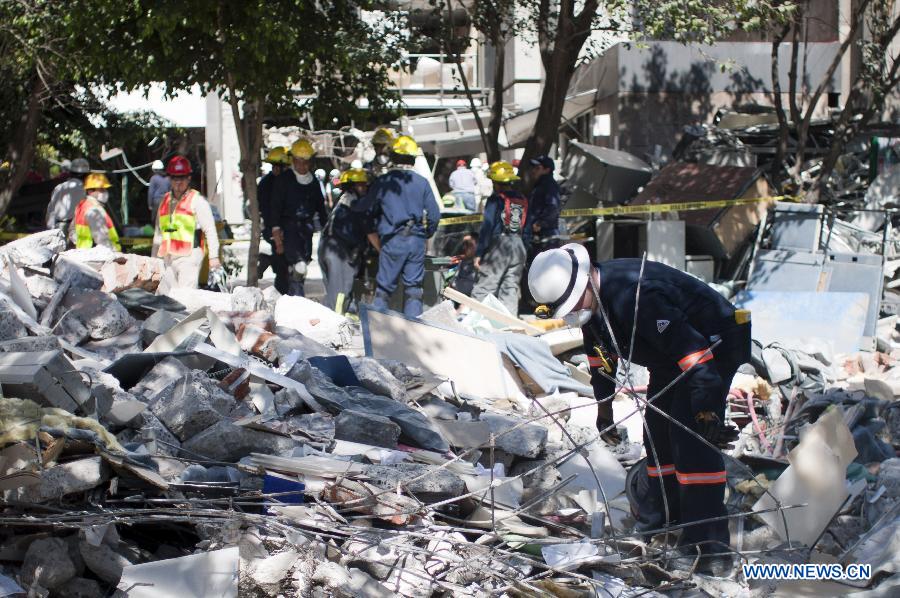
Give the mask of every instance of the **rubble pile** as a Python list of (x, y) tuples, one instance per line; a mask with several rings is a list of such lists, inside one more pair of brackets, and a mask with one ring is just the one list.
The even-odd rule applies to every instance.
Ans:
[[(8, 595), (59, 596), (248, 596), (613, 595), (768, 595), (789, 590), (772, 582), (746, 582), (738, 568), (731, 580), (667, 570), (666, 532), (650, 538), (634, 534), (629, 471), (640, 470), (646, 371), (625, 363), (613, 404), (620, 444), (601, 439), (580, 332), (557, 322), (525, 322), (504, 311), (498, 300), (451, 296), (416, 320), (364, 309), (356, 322), (305, 299), (239, 286), (231, 294), (199, 292), (154, 296), (162, 264), (150, 258), (90, 250), (65, 251), (61, 234), (50, 230), (4, 245), (0, 283), (0, 490), (0, 586)], [(896, 316), (878, 321), (878, 350), (842, 354), (761, 344), (732, 385), (729, 416), (743, 431), (728, 460), (732, 544), (743, 562), (832, 562), (872, 564), (873, 578), (856, 586), (882, 591), (898, 585), (900, 572), (892, 547), (900, 536), (900, 410), (895, 397), (900, 391), (900, 332)], [(464, 304), (461, 316), (449, 299)]]

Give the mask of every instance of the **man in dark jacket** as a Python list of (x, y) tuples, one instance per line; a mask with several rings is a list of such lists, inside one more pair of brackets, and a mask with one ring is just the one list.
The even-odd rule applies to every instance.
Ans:
[[(739, 366), (750, 361), (751, 342), (749, 312), (737, 309), (705, 283), (663, 264), (647, 261), (641, 273), (641, 259), (618, 259), (592, 265), (586, 248), (575, 243), (543, 252), (535, 258), (528, 275), (529, 288), (548, 316), (561, 317), (582, 328), (595, 396), (600, 403), (599, 429), (608, 428), (612, 422), (611, 400), (617, 389), (615, 378), (620, 357), (649, 368), (650, 376), (647, 398), (654, 401), (645, 410), (647, 429), (644, 441), (647, 455), (650, 492), (642, 504), (637, 505), (639, 531), (658, 529), (675, 519), (684, 524), (725, 516), (724, 497), (726, 473), (720, 449), (737, 438), (737, 430), (725, 424), (726, 399), (732, 379)], [(679, 540), (679, 553), (692, 564), (699, 550), (701, 570), (719, 575), (730, 568), (728, 520), (724, 519), (686, 526)], [(634, 328), (636, 296), (640, 284), (637, 324)], [(670, 518), (667, 523), (663, 504), (667, 504)]]
[(370, 214), (370, 235), (380, 252), (373, 308), (386, 309), (391, 295), (396, 289), (402, 277), (404, 287), (404, 314), (408, 317), (418, 317), (423, 311), (423, 289), (426, 240), (435, 234), (440, 217), (439, 206), (428, 180), (414, 170), (415, 160), (419, 152), (418, 146), (412, 138), (402, 134), (393, 141), (392, 156), (393, 167), (375, 180), (361, 209)]
[[(269, 245), (274, 245), (271, 232), (273, 224), (271, 213), (272, 198), (276, 179), (287, 170), (290, 163), (290, 156), (286, 147), (276, 147), (269, 152), (265, 159), (272, 167), (271, 171), (261, 178), (257, 186), (257, 196), (263, 237)], [(260, 253), (258, 274), (260, 278), (267, 268), (272, 264), (272, 255)]]
[(312, 258), (312, 240), (315, 228), (314, 217), (318, 214), (321, 225), (326, 222), (328, 216), (321, 187), (310, 170), (310, 161), (315, 152), (310, 142), (301, 138), (291, 146), (292, 169), (276, 179), (271, 201), (272, 235), (275, 246), (275, 287), (281, 294), (304, 296), (304, 283), (308, 265)]
[(531, 251), (531, 259), (541, 250), (557, 246), (556, 237), (559, 233), (559, 220), (561, 205), (560, 187), (553, 177), (554, 161), (546, 155), (542, 155), (530, 160), (531, 170), (531, 180), (536, 181), (529, 198), (528, 217), (523, 237), (524, 241)]

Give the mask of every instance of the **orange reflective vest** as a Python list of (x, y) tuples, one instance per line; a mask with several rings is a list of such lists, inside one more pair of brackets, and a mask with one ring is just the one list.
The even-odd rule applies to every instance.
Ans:
[(190, 254), (195, 245), (197, 228), (196, 218), (192, 208), (192, 201), (197, 192), (190, 188), (175, 207), (174, 213), (170, 214), (171, 191), (165, 194), (159, 208), (159, 224), (162, 240), (158, 252), (158, 257), (164, 257), (168, 255), (177, 256), (185, 256)]
[(88, 196), (77, 205), (74, 217), (74, 221), (76, 240), (76, 248), (81, 249), (88, 249), (94, 246), (93, 236), (87, 218), (87, 213), (92, 209), (98, 209), (102, 211), (105, 219), (105, 223), (108, 229), (107, 233), (114, 250), (120, 251), (121, 247), (119, 243), (119, 238), (113, 222), (109, 214), (103, 205), (91, 197)]

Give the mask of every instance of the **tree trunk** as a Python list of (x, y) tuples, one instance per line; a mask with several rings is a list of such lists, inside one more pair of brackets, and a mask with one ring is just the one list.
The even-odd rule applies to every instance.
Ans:
[(261, 228), (256, 179), (260, 166), (260, 153), (262, 141), (263, 101), (257, 98), (243, 103), (243, 116), (233, 87), (229, 86), (228, 92), (239, 143), (241, 155), (239, 165), (242, 176), (242, 186), (249, 209), (251, 221), (251, 229), (247, 268), (247, 286), (258, 286), (258, 263)]
[(778, 59), (780, 46), (789, 31), (790, 26), (786, 25), (772, 43), (771, 62), (771, 74), (773, 86), (773, 99), (779, 126), (779, 138), (775, 156), (771, 164), (770, 173), (771, 179), (780, 193), (784, 179), (784, 166), (783, 162), (786, 155), (790, 131), (790, 124), (786, 116), (784, 108), (783, 96), (779, 78), (780, 65)]
[(11, 201), (25, 180), (34, 155), (36, 136), (42, 113), (42, 97), (47, 90), (41, 78), (35, 73), (32, 77), (27, 105), (19, 120), (17, 130), (7, 148), (6, 158), (10, 166), (8, 175), (0, 184), (0, 216), (5, 215)]
[(494, 42), (495, 54), (495, 59), (493, 73), (493, 92), (491, 102), (491, 113), (487, 136), (487, 153), (489, 162), (500, 160), (499, 134), (502, 124), (505, 69), (505, 54), (507, 39), (502, 38)]

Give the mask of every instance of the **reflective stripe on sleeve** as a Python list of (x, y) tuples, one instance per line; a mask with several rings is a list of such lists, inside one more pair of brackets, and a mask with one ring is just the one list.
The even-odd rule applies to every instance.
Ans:
[(650, 477), (660, 477), (675, 474), (676, 472), (674, 464), (670, 464), (657, 467), (649, 466), (647, 468), (649, 478)]
[(686, 371), (692, 367), (706, 362), (713, 359), (713, 352), (707, 348), (687, 355), (678, 361), (678, 366), (682, 371)]
[(722, 484), (726, 483), (726, 471), (720, 471), (718, 472), (694, 473), (688, 473), (676, 472), (676, 476), (679, 484), (686, 485), (709, 485)]

